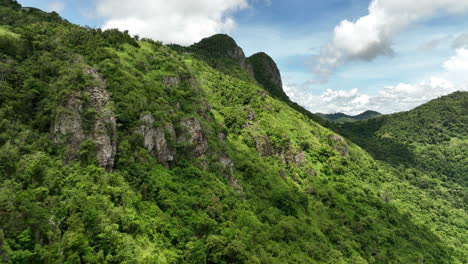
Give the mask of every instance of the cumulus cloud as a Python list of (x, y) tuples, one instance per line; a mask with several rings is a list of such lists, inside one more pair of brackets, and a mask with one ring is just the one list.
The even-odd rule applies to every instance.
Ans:
[(117, 0), (95, 0), (97, 15), (107, 19), (103, 26), (104, 29), (114, 28), (118, 28), (122, 30), (128, 30), (130, 33), (163, 41), (167, 43), (175, 43), (184, 45), (188, 45), (200, 40), (201, 38), (218, 33), (229, 33), (235, 26), (235, 22), (231, 14), (234, 12), (248, 7), (248, 0), (143, 0), (139, 1)]
[(354, 22), (345, 20), (335, 27), (333, 40), (324, 47), (316, 59), (314, 70), (318, 78), (324, 81), (340, 66), (352, 60), (371, 60), (379, 56), (393, 54), (392, 46), (392, 42), (396, 34), (400, 32), (409, 25), (434, 16), (438, 12), (446, 12), (452, 14), (460, 14), (468, 12), (468, 1), (452, 0), (421, 0), (417, 1), (397, 0), (374, 0), (370, 3), (368, 15), (362, 17)]
[(51, 11), (60, 12), (64, 10), (65, 6), (65, 4), (63, 2), (59, 1), (52, 1), (54, 2), (50, 2), (48, 6), (48, 10)]
[(456, 91), (468, 91), (468, 77), (466, 74), (468, 71), (468, 49), (461, 48), (456, 50), (456, 54), (447, 60), (442, 65), (444, 71), (439, 74), (418, 83), (401, 83), (391, 86), (384, 87), (375, 95), (371, 96), (361, 92), (357, 89), (353, 89), (348, 91), (340, 90), (329, 90), (319, 95), (308, 92), (304, 85), (299, 85), (289, 84), (285, 85), (285, 91), (293, 101), (295, 101), (309, 109), (310, 111), (328, 113), (342, 112), (350, 114), (358, 114), (368, 110), (374, 110), (383, 113), (391, 113), (409, 110), (440, 96), (446, 95)]

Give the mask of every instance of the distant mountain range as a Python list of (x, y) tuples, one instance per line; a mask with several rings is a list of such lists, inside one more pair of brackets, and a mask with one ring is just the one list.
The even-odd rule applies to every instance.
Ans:
[(382, 115), (381, 113), (374, 111), (369, 110), (355, 116), (351, 116), (343, 113), (325, 114), (321, 113), (317, 113), (315, 114), (319, 116), (326, 120), (337, 123), (345, 123), (359, 121), (366, 120), (378, 117)]

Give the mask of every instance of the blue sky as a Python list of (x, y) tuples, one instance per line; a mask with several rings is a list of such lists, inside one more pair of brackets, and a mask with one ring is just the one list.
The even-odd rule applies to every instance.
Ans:
[[(458, 0), (422, 0), (417, 3), (388, 0), (332, 0), (326, 1), (292, 0), (174, 0), (170, 2), (161, 0), (142, 0), (136, 5), (128, 0), (19, 0), (23, 6), (32, 6), (45, 10), (54, 10), (73, 23), (95, 27), (128, 29), (136, 34), (170, 42), (189, 44), (213, 33), (225, 32), (234, 37), (248, 56), (261, 50), (273, 57), (281, 71), (286, 91), (290, 97), (313, 112), (345, 112), (353, 114), (369, 109), (388, 113), (407, 110), (436, 97), (458, 90), (468, 90), (468, 79), (461, 74), (468, 61), (468, 41), (462, 38), (468, 29), (468, 4)], [(457, 39), (461, 40), (462, 45), (453, 46)]]

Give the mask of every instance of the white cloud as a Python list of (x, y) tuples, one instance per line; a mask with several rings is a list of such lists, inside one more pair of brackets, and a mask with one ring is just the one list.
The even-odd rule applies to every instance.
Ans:
[(114, 28), (118, 28), (122, 30), (129, 30), (130, 33), (163, 41), (167, 43), (176, 43), (184, 45), (188, 45), (200, 40), (202, 38), (218, 33), (229, 33), (235, 26), (235, 22), (231, 14), (234, 12), (248, 7), (248, 0), (142, 0), (137, 2), (124, 0), (95, 0), (97, 15), (107, 18), (103, 26), (104, 29)]
[(396, 34), (400, 32), (409, 25), (435, 16), (439, 12), (444, 12), (452, 14), (460, 14), (468, 12), (468, 1), (464, 0), (421, 0), (417, 1), (399, 0), (374, 0), (370, 3), (368, 15), (362, 17), (354, 22), (345, 20), (335, 27), (333, 40), (327, 45), (323, 47), (317, 59), (314, 70), (317, 75), (322, 81), (326, 81), (329, 76), (340, 66), (352, 60), (371, 60), (382, 55), (391, 55), (394, 53), (392, 49), (392, 42)]
[(324, 93), (320, 95), (307, 92), (303, 85), (299, 85), (289, 84), (285, 85), (285, 92), (290, 96), (292, 100), (304, 106), (313, 112), (333, 113), (338, 112), (342, 112), (350, 114), (358, 114), (367, 110), (374, 110), (383, 113), (391, 113), (409, 110), (440, 96), (446, 95), (458, 91), (468, 91), (468, 77), (466, 74), (468, 71), (468, 49), (458, 49), (455, 55), (442, 64), (444, 71), (437, 75), (432, 76), (427, 80), (412, 84), (408, 83), (401, 83), (391, 86), (387, 86), (381, 89), (376, 95), (372, 96), (362, 93), (357, 89), (353, 89), (348, 91), (340, 90), (328, 90)]
[(452, 57), (447, 61), (443, 64), (444, 68), (448, 71), (447, 72), (459, 74), (460, 77), (467, 74), (468, 72), (468, 49), (462, 48), (456, 50), (456, 55)]
[(64, 10), (65, 6), (65, 4), (63, 2), (59, 1), (53, 1), (48, 4), (48, 10), (51, 11), (60, 12)]

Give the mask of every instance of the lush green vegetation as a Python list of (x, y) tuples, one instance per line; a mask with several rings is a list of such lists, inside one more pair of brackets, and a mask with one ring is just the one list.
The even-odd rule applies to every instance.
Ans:
[(346, 135), (371, 153), (375, 158), (395, 164), (401, 164), (408, 167), (416, 166), (427, 173), (433, 173), (436, 177), (445, 181), (454, 181), (466, 187), (468, 182), (468, 92), (457, 92), (450, 95), (434, 100), (411, 111), (386, 116), (368, 121), (342, 125), (341, 132)]
[[(462, 263), (468, 258), (466, 200), (458, 186), (417, 167), (398, 167), (376, 160), (362, 149), (315, 122), (311, 113), (269, 95), (235, 60), (208, 56), (212, 51), (200, 44), (195, 52), (149, 40), (139, 40), (116, 30), (104, 31), (79, 27), (61, 19), (55, 13), (47, 14), (35, 9), (23, 9), (13, 1), (1, 0), (0, 57), (0, 262), (9, 263), (436, 263)], [(67, 111), (64, 106), (69, 97), (96, 84), (96, 80), (83, 73), (88, 68), (97, 69), (111, 95), (110, 108), (117, 120), (117, 154), (113, 171), (106, 171), (96, 162), (95, 143), (90, 139), (82, 142), (75, 159), (65, 159), (68, 144), (56, 142), (51, 131), (59, 114)], [(181, 120), (198, 119), (209, 147), (203, 155), (194, 156), (192, 146), (170, 138), (167, 143), (176, 149), (177, 160), (173, 166), (162, 166), (146, 147), (143, 137), (136, 132), (142, 125), (141, 116), (150, 113), (156, 121), (151, 125), (156, 128), (171, 126), (179, 133)], [(84, 91), (82, 115), (84, 126), (100, 116), (87, 102), (93, 99)], [(464, 138), (447, 141), (453, 146), (464, 146)], [(212, 38), (208, 46), (223, 46)]]
[(317, 115), (329, 121), (342, 124), (343, 123), (353, 122), (366, 120), (375, 118), (381, 116), (381, 114), (377, 112), (368, 110), (358, 115), (352, 116), (341, 113), (329, 114), (325, 114), (317, 113)]

